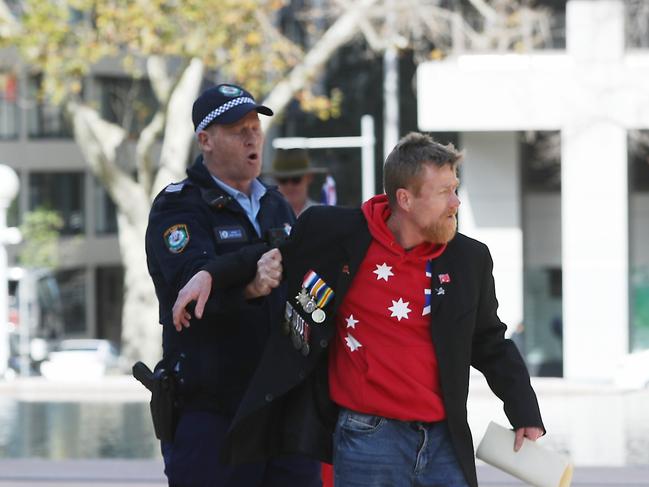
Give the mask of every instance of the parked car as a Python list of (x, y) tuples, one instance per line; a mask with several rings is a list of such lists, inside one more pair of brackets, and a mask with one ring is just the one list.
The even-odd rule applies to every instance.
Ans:
[(48, 379), (70, 381), (96, 379), (111, 373), (123, 373), (125, 369), (125, 363), (114, 344), (107, 340), (101, 339), (67, 339), (60, 342), (54, 351), (50, 352), (48, 359), (43, 362), (40, 367), (41, 374)]

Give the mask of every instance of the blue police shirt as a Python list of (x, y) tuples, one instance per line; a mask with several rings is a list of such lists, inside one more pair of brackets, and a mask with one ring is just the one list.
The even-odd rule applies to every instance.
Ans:
[(210, 173), (216, 184), (236, 200), (245, 212), (248, 218), (258, 235), (261, 236), (261, 230), (257, 217), (260, 207), (260, 200), (266, 192), (266, 187), (260, 183), (257, 179), (253, 179), (250, 190), (250, 196), (228, 185), (212, 174)]

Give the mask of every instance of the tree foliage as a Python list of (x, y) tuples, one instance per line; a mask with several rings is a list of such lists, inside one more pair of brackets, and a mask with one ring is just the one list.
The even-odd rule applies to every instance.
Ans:
[(45, 208), (41, 207), (25, 214), (22, 222), (20, 226), (23, 242), (18, 259), (22, 266), (32, 268), (56, 268), (58, 264), (58, 240), (60, 232), (63, 227), (63, 221), (58, 212)]
[(29, 64), (42, 71), (47, 93), (57, 101), (81, 91), (82, 80), (99, 60), (109, 57), (121, 59), (129, 73), (137, 77), (145, 75), (143, 61), (152, 56), (164, 57), (175, 61), (175, 65), (180, 71), (189, 59), (198, 58), (209, 68), (216, 69), (222, 79), (246, 80), (246, 86), (252, 91), (258, 93), (266, 92), (283, 72), (296, 63), (301, 54), (300, 49), (281, 35), (273, 25), (272, 18), (282, 5), (281, 0), (182, 0), (78, 0), (56, 1), (26, 0), (23, 4), (20, 34), (14, 38)]

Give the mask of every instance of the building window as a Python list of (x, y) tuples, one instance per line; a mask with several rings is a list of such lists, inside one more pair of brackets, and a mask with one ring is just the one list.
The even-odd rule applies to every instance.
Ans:
[(45, 100), (41, 90), (41, 76), (30, 77), (28, 84), (29, 103), (27, 111), (28, 133), (31, 138), (70, 138), (72, 135), (72, 129), (71, 125), (65, 116), (62, 106), (52, 104)]
[(95, 197), (95, 207), (96, 211), (95, 220), (95, 232), (100, 235), (103, 234), (113, 234), (117, 233), (117, 210), (116, 206), (106, 191), (98, 180), (94, 179), (94, 185), (95, 189), (94, 193)]
[(29, 175), (29, 209), (33, 210), (41, 207), (58, 212), (63, 220), (63, 227), (61, 231), (62, 235), (75, 235), (83, 233), (85, 221), (84, 198), (84, 172), (41, 173), (36, 172)]
[(521, 175), (522, 219), (524, 258), (524, 323), (518, 324), (514, 338), (526, 359), (531, 373), (537, 376), (563, 376), (562, 307), (561, 217), (561, 174), (560, 147), (561, 141), (559, 132), (521, 133), (520, 151), (521, 155)]
[(136, 137), (151, 120), (157, 109), (158, 104), (150, 84), (149, 80), (138, 80), (129, 78), (101, 76), (97, 78), (101, 93), (101, 114), (103, 118), (124, 128), (132, 137)]
[(629, 164), (629, 234), (630, 246), (630, 327), (631, 349), (635, 351), (649, 349), (649, 247), (647, 243), (649, 239), (649, 131), (638, 131), (632, 133), (629, 142), (630, 151)]
[(8, 139), (17, 138), (18, 134), (19, 120), (17, 100), (17, 79), (15, 75), (11, 73), (0, 73), (0, 139)]
[(521, 157), (523, 164), (521, 173), (523, 186), (529, 191), (537, 193), (559, 193), (561, 189), (561, 166), (560, 162), (561, 138), (560, 132), (540, 131), (522, 133), (521, 148)]
[(56, 278), (61, 296), (64, 334), (64, 337), (85, 335), (87, 330), (86, 315), (86, 296), (85, 273), (84, 269), (71, 269), (56, 272)]

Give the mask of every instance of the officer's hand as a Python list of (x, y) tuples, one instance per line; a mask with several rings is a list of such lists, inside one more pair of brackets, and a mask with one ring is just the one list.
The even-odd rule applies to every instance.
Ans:
[(267, 295), (280, 284), (283, 270), (282, 265), (282, 257), (279, 249), (272, 249), (262, 255), (257, 264), (257, 273), (254, 279), (244, 289), (244, 298), (251, 299)]
[(519, 451), (523, 443), (523, 439), (526, 438), (534, 442), (544, 434), (543, 429), (536, 427), (522, 427), (515, 430), (515, 436), (514, 451), (517, 452)]
[(172, 309), (173, 321), (176, 330), (180, 332), (183, 326), (187, 328), (190, 324), (191, 315), (185, 308), (193, 301), (197, 301), (194, 312), (194, 314), (198, 319), (202, 318), (203, 311), (210, 294), (212, 286), (212, 276), (206, 271), (198, 271), (180, 291)]

